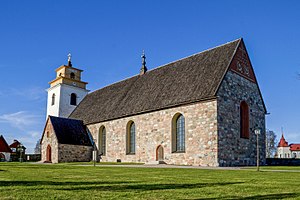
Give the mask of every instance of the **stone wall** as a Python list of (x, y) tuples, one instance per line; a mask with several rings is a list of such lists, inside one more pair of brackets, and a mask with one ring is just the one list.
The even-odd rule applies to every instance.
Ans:
[[(88, 125), (88, 127), (98, 147), (99, 147), (99, 130), (102, 125), (104, 125), (106, 129), (106, 155), (102, 157), (103, 161), (117, 162), (115, 161), (120, 158), (122, 162), (141, 162), (145, 163), (155, 161), (156, 159), (156, 150), (159, 145), (163, 146), (164, 156), (164, 160), (167, 164), (208, 166), (218, 166), (217, 153), (217, 100), (210, 100), (212, 101), (201, 102), (152, 112), (133, 116), (91, 125)], [(184, 153), (172, 153), (171, 135), (172, 131), (172, 117), (180, 112), (185, 118), (185, 146), (186, 148)], [(126, 129), (128, 121), (132, 121), (135, 123), (136, 131), (136, 151), (135, 155), (126, 155)]]
[(93, 147), (89, 146), (76, 145), (64, 144), (59, 144), (58, 147), (58, 162), (86, 162), (91, 161), (92, 157), (92, 153)]
[[(224, 79), (218, 92), (218, 136), (219, 140), (218, 145), (218, 159), (220, 166), (254, 165), (256, 164), (256, 136), (254, 133), (255, 128), (261, 128), (261, 135), (259, 136), (260, 158), (261, 164), (265, 164), (265, 112), (262, 99), (261, 98), (257, 84), (231, 71), (228, 71)], [(249, 139), (241, 138), (240, 135), (240, 104), (242, 100), (246, 101), (249, 107), (250, 123), (250, 130)]]
[[(41, 161), (43, 162), (47, 161), (47, 148), (49, 144), (51, 147), (51, 162), (54, 163), (58, 163), (58, 142), (52, 125), (50, 121), (51, 120), (47, 120), (46, 126), (44, 131), (41, 143)], [(48, 135), (47, 133), (48, 131)]]

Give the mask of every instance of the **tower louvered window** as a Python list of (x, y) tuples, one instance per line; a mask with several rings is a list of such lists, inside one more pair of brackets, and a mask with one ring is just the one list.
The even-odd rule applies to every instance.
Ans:
[(72, 93), (70, 99), (70, 105), (77, 105), (77, 95), (74, 93)]
[(72, 71), (72, 73), (70, 73), (70, 77), (71, 79), (75, 79), (75, 75)]
[(54, 105), (55, 103), (55, 94), (52, 94), (52, 98), (51, 105)]

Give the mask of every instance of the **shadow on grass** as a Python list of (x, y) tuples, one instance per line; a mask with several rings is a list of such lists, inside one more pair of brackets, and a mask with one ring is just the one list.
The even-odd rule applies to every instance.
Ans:
[(30, 186), (63, 186), (54, 189), (61, 190), (71, 191), (90, 190), (100, 190), (105, 191), (103, 190), (116, 191), (131, 191), (129, 190), (138, 191), (164, 190), (181, 189), (190, 189), (208, 187), (223, 186), (237, 184), (241, 184), (245, 182), (234, 182), (212, 183), (206, 183), (184, 184), (141, 184), (137, 182), (123, 182), (125, 181), (117, 182), (63, 182), (41, 181), (0, 181), (0, 186), (25, 186), (23, 187)]
[(7, 186), (76, 186), (97, 185), (118, 184), (122, 184), (131, 183), (133, 182), (115, 181), (117, 182), (63, 182), (45, 181), (0, 181), (0, 187)]
[(95, 185), (87, 187), (83, 187), (67, 188), (59, 188), (59, 190), (66, 190), (70, 191), (81, 190), (99, 190), (120, 191), (131, 191), (129, 190), (138, 191), (146, 191), (157, 190), (161, 190), (190, 189), (207, 187), (222, 186), (230, 185), (235, 184), (240, 184), (244, 182), (226, 182), (224, 183), (205, 183), (185, 184), (145, 184), (125, 185), (126, 184), (121, 185), (117, 185), (99, 186)]
[(200, 198), (203, 200), (209, 200), (218, 199), (223, 200), (223, 199), (240, 200), (250, 200), (254, 199), (259, 200), (263, 200), (267, 199), (271, 200), (276, 199), (280, 199), (293, 198), (300, 197), (300, 194), (298, 193), (280, 193), (276, 194), (273, 194), (257, 195), (246, 197), (227, 196), (223, 197), (215, 198)]

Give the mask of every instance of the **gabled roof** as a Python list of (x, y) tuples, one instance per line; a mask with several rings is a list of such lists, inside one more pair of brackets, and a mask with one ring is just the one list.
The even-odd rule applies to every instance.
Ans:
[(80, 119), (86, 124), (90, 124), (119, 118), (147, 112), (168, 108), (194, 102), (216, 98), (218, 89), (228, 69), (238, 47), (243, 40), (239, 39), (214, 48), (213, 48), (168, 64), (149, 71), (142, 75), (138, 75), (116, 83), (95, 91), (87, 95), (71, 114), (69, 118)]
[[(8, 147), (13, 148), (18, 148), (21, 143), (17, 140), (13, 140), (15, 141)], [(23, 150), (25, 148), (23, 145)]]
[(0, 152), (5, 152), (12, 153), (12, 152), (3, 136), (1, 134), (0, 137)]
[(86, 128), (81, 120), (76, 120), (72, 119), (49, 116), (48, 121), (49, 119), (52, 125), (58, 141), (58, 143), (63, 144), (81, 145), (86, 146), (90, 146), (92, 145), (86, 129)]

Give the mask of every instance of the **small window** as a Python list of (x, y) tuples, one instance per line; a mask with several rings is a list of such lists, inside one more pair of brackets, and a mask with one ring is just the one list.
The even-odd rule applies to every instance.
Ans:
[(135, 154), (135, 123), (131, 121), (130, 121), (127, 126), (127, 131), (126, 136), (127, 136), (126, 140), (127, 145), (125, 146), (127, 146), (126, 150), (127, 152), (125, 153), (130, 154)]
[(178, 113), (179, 114), (174, 115), (173, 119), (172, 120), (172, 152), (185, 152), (185, 119), (183, 115)]
[(242, 101), (240, 105), (240, 137), (242, 138), (249, 139), (249, 109), (248, 104), (244, 101)]
[(53, 94), (52, 97), (51, 105), (55, 105), (55, 94)]
[(106, 130), (104, 126), (102, 126), (99, 130), (99, 152), (100, 154), (105, 156), (106, 154)]
[(75, 75), (72, 71), (72, 73), (70, 73), (70, 77), (71, 79), (75, 79)]
[(75, 105), (76, 107), (77, 103), (77, 95), (74, 93), (72, 93), (70, 99), (70, 105)]
[(50, 136), (50, 134), (48, 130), (46, 133), (47, 138), (51, 137)]

